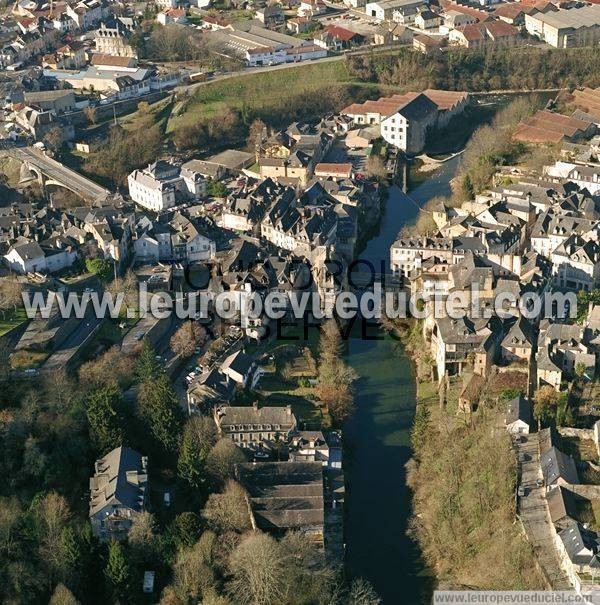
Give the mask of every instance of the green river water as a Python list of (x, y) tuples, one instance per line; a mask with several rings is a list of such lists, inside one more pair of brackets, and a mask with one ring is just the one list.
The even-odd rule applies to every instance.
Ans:
[[(360, 330), (355, 330), (356, 334), (349, 342), (348, 361), (358, 374), (355, 412), (344, 428), (346, 495), (346, 567), (350, 577), (360, 576), (369, 580), (387, 605), (425, 603), (431, 599), (432, 581), (421, 558), (418, 546), (406, 534), (411, 513), (411, 496), (405, 484), (405, 466), (411, 455), (410, 434), (415, 408), (416, 390), (410, 362), (395, 340), (379, 333), (380, 340), (365, 340), (360, 337)], [(382, 261), (388, 266), (390, 246), (404, 224), (415, 218), (419, 205), (435, 195), (444, 195), (450, 192), (449, 184), (459, 160), (455, 158), (446, 163), (427, 180), (410, 192), (410, 200), (396, 187), (391, 188), (379, 234), (371, 239), (360, 258), (369, 261), (379, 268)], [(374, 329), (368, 333), (375, 337)]]

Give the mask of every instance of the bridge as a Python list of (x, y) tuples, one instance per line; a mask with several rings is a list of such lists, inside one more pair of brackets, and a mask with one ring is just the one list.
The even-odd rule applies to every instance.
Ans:
[(44, 193), (49, 185), (66, 188), (88, 202), (104, 201), (111, 193), (110, 191), (46, 155), (42, 152), (32, 147), (17, 147), (10, 150), (10, 155), (22, 162), (24, 167), (36, 177)]

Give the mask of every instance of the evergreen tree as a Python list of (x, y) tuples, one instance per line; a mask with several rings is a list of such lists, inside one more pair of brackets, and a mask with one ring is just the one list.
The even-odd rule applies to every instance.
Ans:
[(105, 453), (123, 444), (124, 433), (121, 413), (123, 402), (121, 392), (117, 385), (113, 383), (92, 392), (88, 398), (86, 411), (88, 420), (90, 437), (96, 449), (101, 453)]
[(417, 454), (420, 447), (423, 443), (430, 426), (430, 409), (425, 405), (419, 405), (416, 410), (415, 416), (411, 433), (411, 440), (413, 451)]
[(163, 374), (158, 378), (147, 380), (140, 385), (138, 396), (139, 411), (150, 432), (156, 441), (166, 453), (173, 453), (177, 451), (180, 428), (180, 422), (177, 396), (167, 375)]
[(60, 543), (60, 557), (63, 580), (71, 590), (77, 590), (81, 577), (83, 561), (83, 550), (79, 539), (73, 527), (68, 526), (62, 531)]
[(203, 429), (207, 419), (199, 417), (192, 417), (186, 424), (181, 445), (178, 463), (178, 475), (186, 484), (191, 489), (195, 490), (201, 487), (206, 481), (206, 460), (209, 453), (214, 442), (214, 430), (209, 433)]
[(140, 383), (158, 378), (165, 373), (162, 367), (156, 359), (156, 352), (148, 338), (144, 338), (136, 366), (136, 375)]
[(109, 591), (112, 595), (114, 601), (124, 600), (128, 597), (129, 591), (130, 570), (122, 547), (118, 541), (113, 541), (109, 544), (108, 559), (105, 569), (105, 577), (107, 581)]

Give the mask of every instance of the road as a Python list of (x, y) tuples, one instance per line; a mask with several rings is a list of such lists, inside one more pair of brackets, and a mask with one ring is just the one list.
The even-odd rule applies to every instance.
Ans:
[(526, 495), (519, 498), (518, 508), (520, 517), (528, 539), (533, 548), (534, 554), (551, 586), (556, 590), (572, 590), (573, 586), (559, 564), (558, 554), (555, 549), (552, 526), (545, 496), (545, 488), (537, 486), (537, 481), (542, 478), (539, 456), (539, 433), (532, 433), (526, 437), (526, 441), (519, 444), (517, 450), (519, 454), (525, 454), (527, 460), (519, 463), (521, 468), (521, 485), (526, 488)]
[(42, 152), (30, 147), (15, 147), (10, 150), (10, 154), (17, 159), (30, 164), (38, 168), (43, 172), (45, 176), (52, 180), (60, 183), (78, 195), (87, 200), (95, 200), (101, 198), (105, 198), (110, 195), (110, 191), (46, 155)]
[(89, 336), (91, 336), (101, 323), (102, 319), (97, 318), (93, 313), (89, 313), (85, 318), (81, 320), (81, 323), (59, 348), (55, 352), (51, 354), (42, 367), (42, 372), (50, 372), (54, 370), (66, 368), (74, 355)]

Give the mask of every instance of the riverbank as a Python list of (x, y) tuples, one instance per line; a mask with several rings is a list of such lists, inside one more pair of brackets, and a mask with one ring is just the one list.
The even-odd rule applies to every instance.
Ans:
[(435, 585), (441, 588), (495, 590), (524, 590), (545, 588), (544, 580), (536, 570), (534, 555), (517, 522), (515, 506), (516, 462), (507, 433), (499, 427), (504, 397), (510, 387), (527, 379), (516, 372), (493, 374), (487, 378), (485, 405), (471, 415), (462, 414), (458, 408), (458, 398), (464, 383), (461, 377), (451, 378), (444, 389), (430, 379), (431, 359), (418, 322), (412, 321), (395, 328), (389, 323), (386, 328), (393, 331), (403, 344), (403, 355), (409, 356), (414, 368), (416, 403), (415, 419), (411, 431), (412, 457), (408, 464), (407, 483), (412, 495), (412, 515), (409, 525), (411, 534), (418, 542), (423, 559), (431, 571)]

